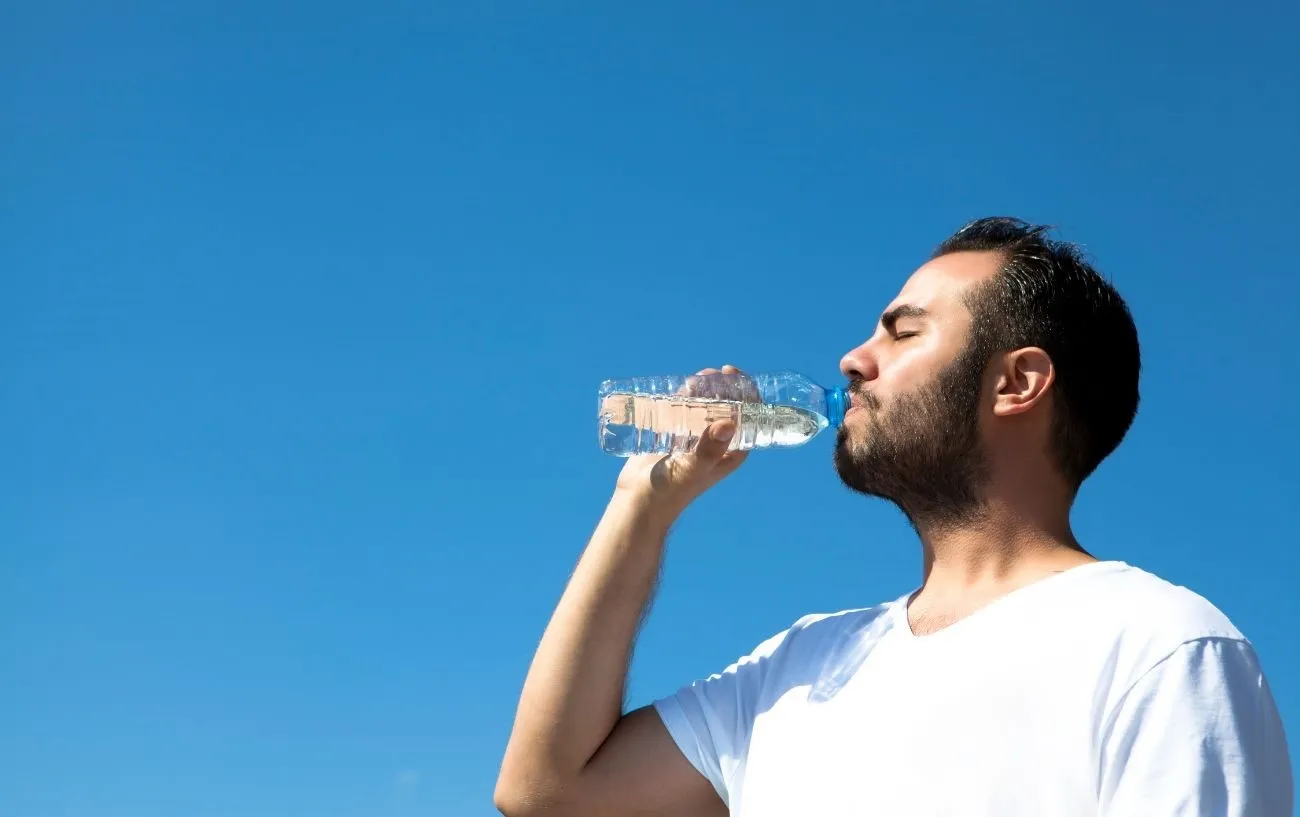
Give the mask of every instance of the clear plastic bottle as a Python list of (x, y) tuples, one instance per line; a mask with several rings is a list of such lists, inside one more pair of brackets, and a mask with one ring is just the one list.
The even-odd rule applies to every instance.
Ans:
[(735, 450), (802, 445), (826, 428), (839, 426), (850, 403), (845, 388), (823, 388), (802, 374), (786, 371), (749, 374), (729, 373), (631, 378), (605, 381), (599, 388), (598, 426), (601, 449), (616, 456), (692, 451), (704, 430), (713, 422), (727, 419), (736, 423), (737, 429), (729, 448)]

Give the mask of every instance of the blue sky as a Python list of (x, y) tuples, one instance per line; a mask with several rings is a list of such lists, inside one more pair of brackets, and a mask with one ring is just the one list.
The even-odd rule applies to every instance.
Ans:
[[(1054, 224), (1085, 247), (1131, 302), (1144, 344), (1144, 405), (1129, 439), (1085, 488), (1074, 523), (1094, 553), (1141, 566), (1208, 596), (1255, 641), (1300, 759), (1296, 506), (1298, 295), (1294, 243), (1300, 211), (1300, 65), (1295, 4), (1255, 3), (1248, 15), (1218, 3), (960, 4), (771, 3), (527, 4), (149, 3), (46, 2), (7, 5), (0, 20), (0, 423), (6, 438), (0, 489), (0, 814), (15, 817), (395, 817), (492, 814), (491, 788), (531, 652), (621, 465), (596, 448), (595, 389), (605, 377), (684, 372), (728, 362), (753, 370), (791, 368), (833, 385), (840, 355), (859, 341), (928, 249), (968, 218), (1001, 213)], [(804, 613), (872, 604), (910, 590), (919, 577), (919, 550), (899, 513), (839, 486), (825, 436), (798, 450), (763, 453), (687, 513), (672, 539), (665, 580), (632, 666), (633, 705), (726, 664)]]

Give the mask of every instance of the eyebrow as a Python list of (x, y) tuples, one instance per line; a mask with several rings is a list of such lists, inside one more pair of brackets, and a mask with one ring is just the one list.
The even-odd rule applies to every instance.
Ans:
[(922, 308), (908, 304), (903, 304), (887, 311), (880, 316), (880, 323), (887, 331), (892, 332), (897, 321), (907, 318), (926, 318), (929, 313)]

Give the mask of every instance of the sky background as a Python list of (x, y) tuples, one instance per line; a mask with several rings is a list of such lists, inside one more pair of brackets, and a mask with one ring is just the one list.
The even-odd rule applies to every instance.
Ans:
[[(1143, 407), (1128, 440), (1085, 487), (1074, 517), (1079, 537), (1099, 557), (1125, 560), (1206, 595), (1256, 643), (1300, 761), (1296, 432), (1300, 297), (1295, 260), (1300, 208), (1300, 13), (1294, 3), (906, 3), (512, 3), (40, 2), (0, 7), (0, 798), (3, 817), (484, 817), (528, 660), (622, 464), (597, 449), (595, 388), (607, 377), (689, 372), (730, 361), (752, 371), (789, 368), (837, 385), (839, 356), (871, 333), (876, 316), (933, 246), (969, 218), (1000, 213), (1053, 224), (1086, 249), (1132, 304), (1144, 348)], [(664, 583), (634, 659), (630, 704), (639, 705), (724, 666), (805, 613), (874, 604), (912, 590), (920, 576), (919, 548), (900, 514), (838, 485), (827, 434), (796, 450), (763, 453), (686, 513), (672, 539)]]

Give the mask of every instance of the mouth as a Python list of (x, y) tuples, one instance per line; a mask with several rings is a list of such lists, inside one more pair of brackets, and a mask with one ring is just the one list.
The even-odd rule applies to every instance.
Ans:
[(869, 412), (871, 408), (868, 401), (857, 396), (853, 396), (850, 402), (850, 406), (844, 415), (844, 420), (847, 421), (856, 415), (865, 414)]
[(866, 395), (854, 391), (850, 396), (850, 408), (848, 413), (861, 409), (867, 409), (872, 408), (873, 400)]

